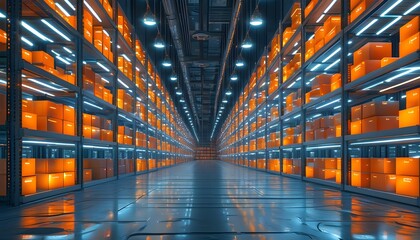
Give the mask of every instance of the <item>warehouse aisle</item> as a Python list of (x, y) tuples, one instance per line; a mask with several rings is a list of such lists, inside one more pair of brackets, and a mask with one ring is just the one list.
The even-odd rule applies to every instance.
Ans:
[(232, 165), (218, 161), (196, 161), (148, 174), (129, 177), (88, 188), (82, 191), (22, 207), (0, 209), (0, 239), (26, 238), (31, 239), (179, 239), (351, 239), (409, 239), (420, 235), (420, 209), (399, 204), (354, 194), (344, 193), (328, 188), (294, 179), (277, 176)]

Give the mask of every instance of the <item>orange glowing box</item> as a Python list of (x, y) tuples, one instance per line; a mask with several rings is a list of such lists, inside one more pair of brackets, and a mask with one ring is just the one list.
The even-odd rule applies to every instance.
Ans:
[(94, 34), (93, 35), (93, 39), (95, 48), (97, 48), (102, 54), (103, 48), (103, 27), (101, 26), (94, 26), (93, 29)]
[(420, 32), (418, 32), (405, 40), (400, 42), (399, 50), (400, 56), (401, 57), (403, 57), (408, 55), (411, 53), (418, 51), (420, 48)]
[(365, 173), (354, 171), (352, 171), (351, 174), (351, 186), (358, 187), (369, 188), (370, 186), (370, 173)]
[(377, 190), (389, 192), (395, 192), (396, 190), (396, 175), (390, 174), (375, 173), (371, 173), (371, 177), (370, 175), (371, 180), (370, 184), (370, 188)]
[(36, 172), (37, 174), (52, 173), (59, 173), (64, 171), (64, 160), (61, 158), (52, 158), (50, 159), (36, 159), (35, 166), (36, 164)]
[(63, 171), (66, 172), (72, 172), (76, 171), (76, 167), (75, 160), (74, 158), (63, 158)]
[(64, 105), (63, 110), (63, 120), (70, 122), (75, 122), (75, 109), (72, 107)]
[(314, 177), (319, 179), (328, 180), (335, 180), (336, 176), (336, 174), (337, 170), (333, 169), (324, 169), (314, 168)]
[(38, 191), (39, 190), (51, 190), (61, 188), (64, 186), (64, 180), (63, 182), (64, 174), (65, 173), (54, 173), (52, 174), (37, 174), (37, 183), (36, 183)]
[(306, 142), (313, 141), (315, 139), (314, 135), (314, 131), (310, 130), (311, 131), (306, 131), (305, 134), (305, 140)]
[(396, 172), (396, 160), (393, 158), (371, 158), (371, 171), (372, 173), (395, 174)]
[(399, 126), (399, 117), (395, 116), (373, 116), (375, 117), (371, 117), (364, 119), (362, 119), (362, 133), (367, 133), (371, 132), (380, 131), (398, 128)]
[(317, 140), (322, 139), (326, 139), (327, 137), (327, 132), (325, 128), (321, 128), (319, 129), (315, 129), (314, 132), (314, 139)]
[(22, 59), (32, 64), (32, 52), (28, 50), (22, 48)]
[(37, 130), (44, 131), (53, 132), (61, 134), (63, 133), (63, 120), (55, 118), (44, 116), (38, 116), (37, 119)]
[(43, 51), (33, 51), (32, 54), (32, 62), (34, 65), (38, 65), (43, 67), (47, 67), (54, 68), (54, 58), (50, 55)]
[(419, 177), (407, 176), (398, 176), (397, 174), (396, 187), (396, 193), (398, 194), (410, 196), (415, 197), (419, 197), (419, 188), (420, 190), (419, 183)]
[(375, 116), (398, 116), (399, 112), (399, 102), (397, 101), (375, 101), (367, 103), (366, 103), (362, 105), (362, 117), (363, 119)]
[(354, 52), (353, 57), (353, 65), (357, 65), (367, 60), (380, 60), (387, 57), (391, 57), (392, 55), (392, 43), (386, 42), (369, 42)]
[(410, 90), (406, 92), (406, 108), (412, 108), (410, 107), (420, 106), (420, 88), (415, 88), (417, 89)]
[(75, 136), (75, 126), (74, 122), (64, 121), (63, 122), (63, 134)]
[(400, 28), (400, 41), (402, 42), (417, 33), (420, 32), (420, 18), (418, 15), (411, 20)]
[(94, 139), (100, 140), (101, 138), (101, 132), (100, 128), (96, 127), (93, 127), (92, 125), (91, 130), (91, 138)]
[(322, 39), (320, 40), (315, 44), (314, 48), (315, 52), (317, 52), (325, 45), (325, 41), (326, 40)]
[(309, 178), (313, 178), (314, 176), (314, 168), (311, 166), (307, 166), (305, 167), (306, 177)]
[(341, 74), (339, 73), (332, 75), (331, 80), (331, 92), (337, 89), (341, 88), (342, 79), (341, 78)]
[(396, 57), (384, 57), (386, 58), (382, 58), (381, 61), (381, 68), (386, 66), (398, 60), (400, 58)]
[(110, 17), (112, 20), (113, 18), (113, 9), (111, 5), (108, 0), (103, 0), (102, 3), (103, 6), (106, 11)]
[(83, 124), (86, 125), (91, 126), (92, 124), (92, 115), (85, 113), (83, 113)]
[(350, 22), (352, 22), (358, 18), (374, 1), (375, 0), (362, 0), (357, 6), (353, 8), (350, 14)]
[(24, 112), (22, 112), (22, 127), (25, 128), (31, 129), (33, 130), (37, 130), (38, 126), (37, 115), (32, 113)]
[(305, 8), (304, 13), (305, 18), (311, 13), (309, 12), (313, 12), (312, 11), (317, 3), (318, 3), (318, 0), (311, 0), (307, 5)]
[(341, 16), (329, 16), (325, 21), (323, 25), (325, 32), (330, 32), (330, 31), (335, 29), (339, 30), (341, 27)]
[(352, 158), (351, 161), (351, 167), (352, 171), (361, 172), (370, 172), (371, 170), (371, 158)]
[(92, 181), (92, 170), (90, 169), (84, 169), (83, 172), (83, 181), (86, 182)]
[(319, 26), (321, 27), (316, 28), (314, 37), (315, 41), (315, 45), (322, 40), (324, 40), (325, 34), (325, 30), (323, 26)]
[[(22, 158), (22, 177), (35, 175), (35, 158)], [(2, 174), (1, 171), (0, 174)]]
[[(23, 112), (34, 113), (35, 111), (35, 109), (34, 102), (31, 100), (22, 99), (22, 110)], [(4, 96), (5, 98), (5, 95), (1, 95), (0, 93), (0, 96)]]
[(403, 157), (405, 158), (396, 158), (396, 174), (400, 175), (419, 176), (420, 170), (419, 158), (409, 158)]
[(314, 162), (314, 166), (315, 168), (328, 169), (336, 169), (337, 167), (337, 159), (333, 158), (316, 158)]
[(351, 120), (353, 121), (357, 121), (362, 119), (362, 105), (358, 105), (351, 108)]
[(366, 60), (357, 65), (352, 65), (351, 68), (351, 81), (353, 81), (363, 76), (380, 68), (381, 64), (381, 60)]
[(91, 123), (92, 127), (95, 127), (100, 128), (101, 126), (101, 118), (98, 116), (92, 115), (91, 118)]
[(283, 33), (283, 46), (288, 42), (295, 32), (297, 30), (290, 28), (292, 27), (287, 27)]
[(329, 85), (331, 83), (331, 79), (332, 75), (328, 74), (319, 74), (321, 75), (317, 75), (312, 82), (312, 89), (319, 87), (323, 85)]
[(88, 138), (92, 138), (92, 129), (91, 125), (83, 125), (83, 137)]
[(22, 195), (28, 195), (36, 193), (37, 189), (37, 177), (35, 176), (32, 176), (28, 177), (22, 177)]
[(420, 124), (420, 115), (419, 106), (417, 106), (415, 107), (407, 108), (407, 109), (399, 111), (399, 127), (401, 128), (406, 127), (415, 126)]
[(41, 116), (45, 116), (58, 119), (63, 119), (63, 104), (60, 104), (45, 100), (41, 100), (43, 101), (38, 101), (34, 102), (37, 115), (38, 115), (38, 120)]
[(70, 186), (74, 186), (76, 182), (76, 176), (75, 172), (64, 172), (63, 177), (63, 186), (66, 187)]

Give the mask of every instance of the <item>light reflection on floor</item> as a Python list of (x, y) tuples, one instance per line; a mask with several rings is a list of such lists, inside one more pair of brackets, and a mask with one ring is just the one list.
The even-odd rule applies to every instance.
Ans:
[(46, 201), (14, 208), (0, 208), (0, 239), (151, 239), (195, 239), (199, 240), (212, 239), (392, 239), (420, 239), (420, 209), (386, 201), (338, 191), (318, 185), (247, 169), (220, 162), (204, 161), (193, 162), (143, 175), (130, 177), (88, 188), (84, 190)]

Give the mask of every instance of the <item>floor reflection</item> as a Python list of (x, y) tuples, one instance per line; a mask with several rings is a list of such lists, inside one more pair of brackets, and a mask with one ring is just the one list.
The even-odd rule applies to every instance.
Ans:
[(341, 192), (336, 190), (290, 178), (286, 178), (220, 162), (204, 161), (189, 163), (138, 176), (127, 177), (119, 180), (95, 186), (56, 198), (15, 208), (0, 208), (0, 239), (186, 239), (359, 239), (415, 239), (420, 237), (420, 209), (382, 200)]

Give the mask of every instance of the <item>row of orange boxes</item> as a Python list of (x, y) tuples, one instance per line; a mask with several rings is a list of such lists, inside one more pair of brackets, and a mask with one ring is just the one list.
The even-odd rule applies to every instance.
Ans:
[(133, 97), (123, 89), (118, 89), (118, 95), (117, 104), (118, 108), (122, 109), (128, 112), (132, 112), (133, 110)]
[(314, 79), (311, 84), (311, 90), (305, 94), (305, 102), (306, 104), (319, 98), (337, 89), (341, 88), (341, 75), (342, 74), (339, 73), (335, 74), (323, 74), (317, 75)]
[(41, 68), (57, 77), (74, 85), (75, 85), (76, 81), (76, 78), (74, 74), (69, 74), (65, 72), (65, 70), (58, 67), (55, 67), (55, 64), (54, 57), (47, 53), (43, 51), (30, 51), (22, 48), (22, 59), (28, 62)]
[(283, 68), (283, 82), (286, 82), (288, 79), (290, 77), (297, 71), (301, 68), (301, 55), (300, 53), (296, 53), (290, 62), (286, 64)]
[(297, 89), (299, 90), (296, 92), (292, 92), (286, 96), (286, 105), (284, 111), (284, 113), (288, 113), (301, 106), (302, 105), (301, 94), (301, 89)]
[[(94, 180), (109, 178), (114, 176), (114, 162), (112, 159), (102, 158), (87, 158), (83, 160), (83, 164), (84, 170), (87, 170), (86, 173), (91, 173), (91, 179)], [(85, 174), (84, 176), (88, 175), (90, 174)]]
[(62, 18), (70, 25), (75, 29), (77, 28), (76, 21), (76, 16), (72, 15), (68, 16), (69, 13), (67, 12), (65, 13), (56, 5), (54, 0), (44, 0), (45, 3), (51, 8)]
[(117, 141), (120, 145), (121, 144), (133, 145), (133, 129), (126, 126), (118, 126), (118, 136)]
[(301, 159), (295, 158), (294, 159), (284, 158), (283, 161), (283, 173), (290, 174), (300, 175), (301, 173)]
[(302, 143), (302, 129), (300, 125), (295, 126), (297, 127), (293, 127), (285, 128), (283, 132), (284, 132), (283, 143), (284, 146), (294, 144), (298, 144)]
[(400, 128), (412, 126), (420, 125), (420, 88), (410, 90), (406, 92), (406, 109), (400, 110), (399, 113), (399, 126)]
[(400, 42), (399, 49), (400, 57), (403, 57), (411, 53), (418, 51), (420, 48), (420, 17), (416, 16), (410, 21), (404, 25), (400, 28)]
[(104, 79), (101, 75), (94, 72), (89, 65), (84, 65), (83, 68), (83, 88), (88, 91), (93, 92), (95, 96), (111, 104), (113, 103), (113, 95), (110, 90), (105, 87), (105, 84), (110, 80)]
[(306, 125), (305, 140), (307, 142), (315, 140), (331, 138), (340, 137), (341, 135), (341, 114), (339, 113), (333, 116), (321, 117), (316, 119), (312, 121), (308, 121)]
[(66, 105), (56, 103), (46, 100), (38, 101), (26, 100), (22, 100), (22, 127), (34, 130), (53, 132), (61, 134), (71, 135), (75, 135), (75, 113), (74, 108)]
[(131, 80), (132, 80), (133, 76), (132, 77), (133, 66), (131, 62), (123, 57), (118, 56), (118, 68), (125, 76)]
[(123, 37), (127, 42), (130, 47), (132, 44), (132, 33), (130, 25), (128, 19), (124, 16), (122, 11), (119, 8), (117, 22), (117, 27), (119, 31)]
[(119, 159), (118, 162), (118, 174), (125, 174), (134, 172), (134, 159)]
[(326, 180), (334, 181), (337, 183), (341, 183), (341, 159), (337, 158), (308, 158), (306, 161), (306, 177), (310, 178), (314, 178)]
[(373, 101), (366, 104), (355, 106), (351, 108), (351, 113), (350, 134), (358, 134), (379, 131), (397, 128), (399, 127), (399, 101)]
[(275, 58), (280, 52), (280, 36), (279, 34), (275, 34), (274, 38), (272, 39), (270, 47), (270, 51), (268, 55), (268, 66), (271, 66), (272, 63)]
[(83, 113), (83, 136), (86, 138), (90, 138), (99, 140), (112, 142), (113, 140), (112, 122), (110, 119), (102, 118), (98, 116), (92, 115), (85, 113)]
[(93, 26), (93, 44), (98, 51), (102, 53), (106, 58), (113, 62), (113, 58), (114, 56), (112, 52), (111, 43), (112, 42), (110, 34), (101, 26)]
[(375, 1), (373, 0), (350, 0), (350, 8), (351, 12), (350, 13), (350, 17), (349, 21), (350, 23), (357, 19), (362, 13), (366, 11), (366, 9)]

